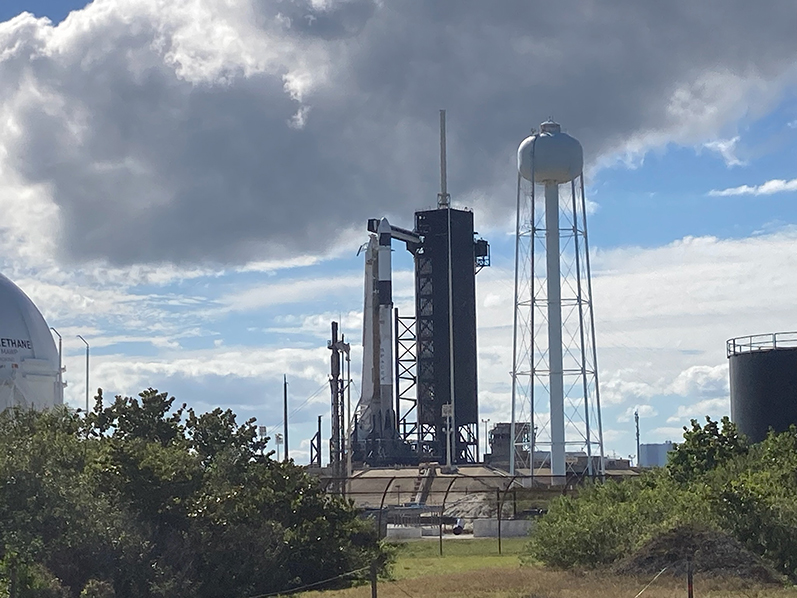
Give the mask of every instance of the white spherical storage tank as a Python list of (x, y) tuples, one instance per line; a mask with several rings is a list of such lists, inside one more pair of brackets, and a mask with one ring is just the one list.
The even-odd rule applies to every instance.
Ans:
[(15, 406), (39, 409), (49, 408), (63, 403), (63, 387), (59, 370), (59, 355), (49, 328), (40, 311), (25, 293), (6, 277), (0, 274), (0, 410)]
[(528, 137), (522, 141), (518, 149), (518, 170), (523, 178), (529, 181), (533, 180), (538, 183), (554, 183), (561, 184), (571, 181), (581, 174), (583, 167), (583, 150), (581, 144), (574, 138), (562, 132), (559, 124), (548, 120), (540, 125), (540, 133)]

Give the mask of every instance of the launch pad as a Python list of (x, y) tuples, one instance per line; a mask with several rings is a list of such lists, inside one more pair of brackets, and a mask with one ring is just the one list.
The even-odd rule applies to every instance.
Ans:
[[(446, 188), (445, 157), (445, 119), (441, 112), (441, 186), (437, 209), (415, 211), (413, 230), (392, 226), (386, 218), (368, 220), (369, 240), (365, 247), (365, 291), (364, 296), (362, 393), (352, 423), (350, 438), (352, 462), (369, 466), (412, 465), (433, 460), (450, 468), (458, 464), (478, 462), (479, 447), (475, 278), (477, 271), (490, 264), (489, 243), (474, 236), (473, 212), (452, 208)], [(414, 258), (415, 315), (399, 314), (392, 300), (392, 240), (402, 242)]]
[[(331, 474), (338, 480), (352, 480), (353, 469), (439, 465), (441, 474), (453, 475), (459, 466), (479, 463), (479, 428), (475, 278), (480, 269), (490, 265), (490, 243), (475, 236), (473, 212), (452, 208), (446, 182), (445, 113), (441, 111), (441, 187), (436, 208), (415, 211), (412, 230), (395, 226), (385, 218), (368, 220), (369, 241), (364, 245), (365, 259), (361, 396), (354, 412), (347, 408), (352, 379), (344, 386), (340, 378), (342, 360), (349, 364), (348, 344), (337, 340), (337, 327), (333, 322), (331, 371), (333, 430), (330, 452)], [(562, 131), (558, 123), (548, 120), (521, 143), (518, 152), (518, 178), (512, 354), (511, 422), (496, 425), (490, 439), (493, 446), (500, 427), (507, 449), (492, 456), (491, 464), (508, 470), (509, 476), (522, 478), (528, 487), (539, 485), (541, 477), (556, 485), (566, 485), (573, 476), (606, 477), (607, 466), (603, 442), (583, 175), (583, 151), (579, 142)], [(399, 313), (393, 302), (392, 241), (401, 241), (414, 260), (414, 314)], [(310, 453), (320, 468), (320, 425)]]

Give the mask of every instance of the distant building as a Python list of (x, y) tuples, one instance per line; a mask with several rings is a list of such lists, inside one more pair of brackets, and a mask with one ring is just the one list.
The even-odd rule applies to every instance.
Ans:
[(668, 455), (674, 448), (672, 441), (667, 441), (662, 443), (641, 444), (638, 457), (638, 465), (641, 467), (664, 467), (667, 463)]
[[(491, 452), (485, 456), (485, 463), (508, 472), (510, 465), (511, 430), (511, 423), (505, 422), (496, 424), (489, 433), (489, 443)], [(526, 447), (531, 445), (530, 423), (516, 422), (516, 437), (523, 439)], [(534, 468), (550, 467), (550, 451), (534, 451)], [(515, 455), (519, 462), (515, 465), (519, 467), (521, 463), (528, 464), (529, 453), (528, 449), (521, 446)]]
[[(511, 423), (498, 423), (490, 430), (488, 438), (490, 449), (490, 453), (484, 456), (486, 463), (495, 467), (505, 470), (509, 470), (511, 439)], [(521, 423), (519, 422), (515, 425), (519, 428), (517, 435), (525, 439), (529, 439), (529, 435), (530, 427), (529, 423)], [(521, 449), (518, 456), (520, 460), (528, 461), (528, 450)]]
[[(485, 455), (485, 464), (508, 472), (510, 467), (511, 423), (503, 422), (495, 425), (489, 433), (489, 443), (491, 452)], [(516, 457), (522, 465), (516, 463), (516, 467), (528, 469), (529, 451), (527, 447), (531, 447), (531, 428), (529, 422), (516, 422), (516, 437), (524, 440), (525, 446), (521, 446), (516, 453)], [(567, 472), (581, 474), (589, 470), (590, 457), (584, 452), (566, 452), (565, 457)], [(534, 470), (549, 470), (551, 466), (551, 451), (542, 451), (535, 448), (533, 462)], [(624, 458), (605, 456), (604, 461), (605, 471), (630, 470), (630, 461)], [(591, 455), (593, 471), (600, 471), (600, 459), (598, 455)]]

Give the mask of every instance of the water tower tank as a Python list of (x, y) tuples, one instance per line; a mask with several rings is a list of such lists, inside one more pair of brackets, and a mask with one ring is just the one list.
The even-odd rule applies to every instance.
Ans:
[(797, 332), (781, 332), (733, 338), (727, 341), (727, 355), (729, 359), (731, 405), (731, 418), (742, 432), (753, 442), (762, 442), (770, 428), (778, 432), (786, 431), (792, 423), (797, 425)]
[(0, 274), (0, 410), (16, 405), (33, 408), (48, 408), (62, 403), (62, 388), (58, 353), (49, 328), (39, 310), (26, 294), (9, 279)]
[(559, 124), (552, 121), (546, 121), (540, 125), (540, 132), (532, 135), (523, 140), (518, 149), (518, 170), (522, 177), (530, 182), (533, 177), (536, 183), (555, 183), (560, 184), (568, 182), (580, 175), (583, 169), (583, 150), (579, 141), (562, 131)]

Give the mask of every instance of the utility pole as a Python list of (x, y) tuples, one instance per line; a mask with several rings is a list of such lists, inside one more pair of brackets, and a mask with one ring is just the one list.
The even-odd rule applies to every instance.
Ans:
[(640, 440), (639, 419), (639, 415), (638, 410), (635, 410), (634, 415), (635, 419), (636, 441), (636, 453), (637, 467), (641, 467), (640, 458)]
[(317, 425), (317, 446), (316, 465), (320, 468), (322, 465), (322, 428), (322, 417), (323, 416), (319, 415)]
[[(352, 383), (351, 374), (351, 365), (350, 354), (347, 349), (345, 354), (347, 369), (347, 407), (345, 424), (346, 436), (346, 470), (347, 486), (346, 490), (347, 494), (351, 494), (352, 462), (352, 441), (351, 437), (352, 433), (351, 395), (351, 387)], [(396, 419), (400, 416), (397, 410)], [(319, 443), (320, 441), (320, 433), (319, 435)]]
[(338, 322), (332, 321), (331, 326), (331, 339), (328, 346), (331, 351), (330, 368), (331, 419), (330, 460), (336, 484), (341, 482), (341, 448), (340, 412), (342, 407), (340, 399), (340, 353), (338, 349)]
[(284, 397), (284, 433), (285, 455), (285, 460), (288, 461), (289, 459), (288, 431), (288, 387), (287, 378), (285, 374), (284, 375), (283, 391)]
[(530, 481), (531, 487), (534, 487), (534, 473), (535, 463), (536, 443), (537, 429), (538, 429), (536, 425), (530, 425), (531, 443), (531, 450), (529, 458), (530, 474)]
[(63, 387), (64, 389), (63, 380), (63, 360), (62, 341), (62, 337), (58, 331), (54, 327), (50, 327), (50, 329), (58, 338), (58, 354), (59, 362), (58, 364), (57, 389), (56, 399), (63, 402)]
[(371, 594), (372, 598), (378, 598), (378, 592), (377, 579), (378, 567), (377, 562), (374, 558), (371, 563), (370, 568), (370, 574)]
[[(346, 405), (341, 363), (344, 356), (348, 363), (350, 349), (350, 345), (346, 343), (343, 334), (338, 338), (339, 326), (334, 320), (331, 324), (331, 339), (328, 343), (328, 348), (331, 352), (330, 359), (330, 368), (331, 414), (330, 465), (333, 471), (333, 475), (336, 480), (335, 485), (338, 493), (345, 494), (346, 487), (347, 463), (343, 461), (346, 451), (344, 440), (346, 432)], [(346, 374), (350, 377), (350, 363)]]
[(482, 423), (484, 423), (484, 433), (485, 445), (484, 454), (487, 454), (489, 452), (488, 431), (488, 425), (491, 420), (488, 418), (486, 419), (482, 419)]
[(90, 348), (89, 343), (80, 335), (76, 336), (85, 344), (86, 348), (86, 352), (85, 385), (86, 385), (85, 392), (86, 414), (87, 416), (89, 412), (89, 398), (90, 394), (89, 383), (89, 370)]

